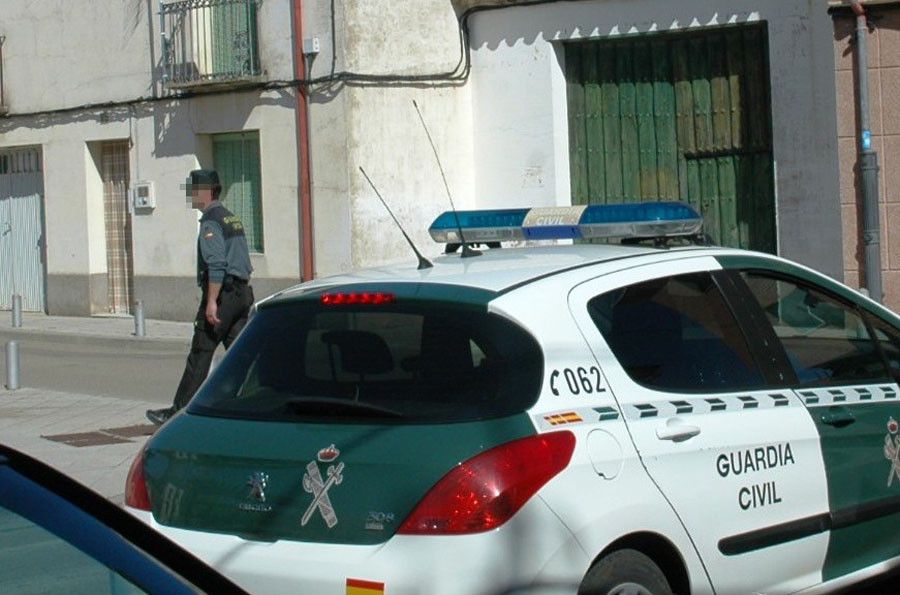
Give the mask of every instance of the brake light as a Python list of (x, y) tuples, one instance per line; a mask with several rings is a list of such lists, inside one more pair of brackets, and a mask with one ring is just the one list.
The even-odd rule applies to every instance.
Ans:
[(321, 303), (328, 306), (349, 305), (378, 305), (395, 303), (396, 299), (395, 294), (384, 292), (336, 292), (334, 293), (324, 293), (321, 297)]
[(146, 511), (151, 511), (151, 505), (146, 483), (144, 471), (144, 448), (142, 448), (132, 463), (127, 476), (125, 488), (125, 504), (130, 507)]
[(508, 521), (540, 488), (569, 465), (575, 444), (575, 437), (569, 430), (531, 436), (504, 444), (482, 453), (460, 464), (443, 477), (426, 495), (400, 527), (397, 534), (442, 535), (479, 533), (495, 529)]

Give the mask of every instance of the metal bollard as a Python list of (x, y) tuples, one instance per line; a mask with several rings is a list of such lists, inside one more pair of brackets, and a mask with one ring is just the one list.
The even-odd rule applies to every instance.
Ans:
[(7, 379), (6, 388), (10, 390), (17, 390), (19, 387), (19, 367), (18, 342), (13, 340), (7, 343), (6, 352), (6, 363)]
[(21, 295), (13, 294), (12, 297), (12, 327), (17, 328), (22, 327), (22, 300)]
[(146, 334), (145, 325), (143, 304), (142, 300), (137, 300), (135, 304), (134, 321), (135, 329), (134, 334), (138, 337), (144, 337)]

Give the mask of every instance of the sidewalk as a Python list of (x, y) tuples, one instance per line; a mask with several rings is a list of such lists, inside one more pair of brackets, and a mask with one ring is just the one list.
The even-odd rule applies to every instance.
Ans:
[[(23, 451), (44, 461), (119, 504), (124, 501), (124, 484), (131, 463), (148, 437), (156, 429), (145, 419), (145, 410), (160, 407), (159, 403), (130, 399), (82, 394), (24, 387), (14, 391), (7, 390), (0, 381), (0, 442)], [(121, 348), (142, 345), (184, 352), (190, 343), (192, 328), (191, 322), (145, 320), (146, 337), (136, 337), (133, 317), (65, 317), (23, 312), (22, 327), (13, 328), (11, 311), (0, 311), (0, 331), (6, 337), (21, 341), (36, 336), (62, 342), (112, 346)]]
[(183, 322), (156, 320), (145, 320), (145, 337), (135, 336), (135, 324), (132, 316), (104, 316), (82, 317), (49, 316), (39, 313), (24, 312), (22, 316), (22, 326), (17, 328), (12, 326), (12, 316), (10, 311), (0, 311), (0, 330), (25, 336), (33, 334), (52, 335), (70, 339), (119, 341), (174, 342), (186, 345), (190, 343), (192, 328), (192, 322)]
[(22, 388), (13, 392), (0, 387), (0, 441), (50, 464), (118, 504), (124, 503), (124, 485), (131, 463), (155, 427), (149, 424), (144, 415), (146, 409), (159, 406), (157, 404), (138, 401), (49, 391), (44, 389)]

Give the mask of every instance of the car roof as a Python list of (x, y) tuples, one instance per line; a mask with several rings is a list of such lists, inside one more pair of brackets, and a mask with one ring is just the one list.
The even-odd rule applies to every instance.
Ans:
[(484, 250), (480, 256), (462, 259), (458, 254), (443, 255), (434, 259), (432, 268), (417, 270), (415, 258), (400, 264), (359, 270), (349, 273), (325, 277), (295, 286), (272, 296), (272, 300), (289, 299), (310, 291), (347, 284), (388, 282), (395, 283), (435, 283), (465, 286), (498, 292), (558, 273), (580, 267), (625, 259), (645, 257), (652, 260), (670, 255), (675, 252), (710, 252), (708, 247), (683, 247), (668, 249), (607, 244), (579, 244), (575, 245), (548, 245)]

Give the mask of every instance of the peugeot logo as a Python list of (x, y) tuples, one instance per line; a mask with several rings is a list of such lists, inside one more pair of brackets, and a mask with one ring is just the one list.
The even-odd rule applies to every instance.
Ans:
[(260, 472), (256, 472), (248, 477), (246, 484), (249, 488), (249, 492), (247, 498), (253, 499), (259, 502), (265, 502), (266, 500), (265, 490), (268, 484), (268, 474)]
[(255, 472), (248, 477), (245, 485), (250, 489), (246, 496), (246, 500), (251, 500), (254, 502), (242, 502), (237, 505), (238, 509), (247, 512), (272, 512), (272, 506), (266, 503), (266, 495), (265, 491), (268, 487), (269, 475), (262, 472)]

